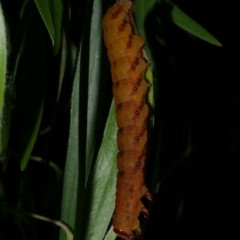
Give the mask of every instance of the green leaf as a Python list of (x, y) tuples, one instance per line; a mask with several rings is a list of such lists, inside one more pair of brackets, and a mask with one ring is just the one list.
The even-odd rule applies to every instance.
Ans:
[[(86, 186), (93, 160), (96, 159), (97, 151), (96, 146), (97, 136), (99, 132), (99, 128), (101, 112), (103, 105), (104, 94), (106, 87), (106, 77), (111, 72), (101, 71), (106, 68), (106, 62), (103, 61), (102, 56), (102, 30), (101, 23), (102, 19), (101, 4), (99, 0), (97, 0), (88, 3), (87, 10), (80, 53), (80, 67), (79, 71), (80, 83), (80, 97), (79, 101), (80, 112), (79, 118), (82, 134), (81, 132), (82, 144), (81, 144), (85, 165), (85, 184)], [(107, 61), (107, 65), (109, 68), (109, 64)]]
[[(6, 84), (5, 82), (6, 78), (7, 53), (6, 32), (4, 18), (1, 5), (0, 3), (0, 159), (3, 158), (5, 153), (8, 142), (9, 130), (9, 121), (10, 117), (9, 113), (10, 108), (8, 99), (9, 101), (9, 95), (4, 92), (6, 91), (10, 92), (5, 88)], [(4, 102), (5, 99), (5, 104)]]
[[(84, 203), (81, 202), (83, 198), (80, 187), (78, 190), (78, 203), (76, 212), (76, 216), (74, 234), (75, 239), (83, 238), (87, 239), (91, 239), (92, 231), (97, 226), (102, 229), (93, 234), (104, 234), (108, 225), (112, 212), (105, 215), (109, 218), (102, 221), (102, 215), (92, 214), (98, 206), (98, 198), (97, 194), (99, 187), (95, 182), (95, 170), (93, 171), (90, 179), (89, 174), (93, 164), (96, 160), (96, 164), (102, 160), (101, 155), (96, 158), (99, 148), (97, 144), (102, 138), (101, 124), (102, 114), (101, 110), (103, 106), (103, 100), (105, 97), (106, 76), (109, 75), (110, 71), (102, 71), (102, 69), (106, 69), (106, 63), (109, 68), (109, 63), (103, 60), (101, 53), (103, 45), (102, 42), (102, 17), (101, 2), (98, 0), (88, 2), (83, 34), (81, 49), (80, 70), (80, 95), (79, 106), (80, 110), (79, 117), (79, 125), (82, 127), (79, 129), (80, 145), (81, 149), (80, 157), (80, 161), (84, 161), (85, 167), (84, 177), (85, 181), (84, 185), (87, 187), (84, 199)], [(104, 190), (103, 185), (99, 188)], [(104, 160), (109, 160), (109, 158), (104, 158)], [(79, 185), (81, 180), (79, 175)], [(93, 168), (98, 172), (99, 169)], [(97, 200), (96, 204), (93, 203)]]
[(59, 100), (62, 89), (64, 76), (66, 70), (67, 54), (67, 43), (65, 34), (63, 34), (63, 42), (61, 48), (61, 58), (60, 67), (59, 78), (59, 82), (57, 96), (57, 101)]
[(112, 216), (114, 210), (115, 200), (116, 187), (117, 165), (116, 163), (118, 150), (116, 138), (117, 134), (117, 127), (115, 117), (115, 103), (113, 102), (109, 115), (102, 143), (92, 175), (88, 190), (87, 198), (89, 202), (90, 200), (89, 209), (87, 205), (86, 207), (90, 213), (86, 227), (85, 239), (93, 240), (96, 239), (103, 239), (104, 235), (106, 231)]
[[(85, 211), (78, 214), (84, 215), (84, 219), (89, 219), (83, 223), (85, 224), (83, 228), (85, 232), (83, 239), (102, 239), (107, 228), (113, 212), (115, 199), (116, 183), (116, 175), (117, 171), (116, 162), (116, 157), (118, 150), (116, 142), (116, 138), (117, 128), (115, 118), (115, 107), (113, 103), (112, 105), (105, 131), (103, 140), (92, 175), (88, 189), (87, 199), (83, 209)], [(79, 101), (79, 81), (78, 74), (76, 74), (73, 90), (70, 133), (66, 167), (65, 168), (63, 200), (62, 205), (62, 220), (72, 227), (74, 226), (76, 210), (76, 205), (81, 204), (79, 200), (77, 200), (77, 189), (81, 183), (82, 193), (82, 198), (83, 194), (84, 182), (81, 176), (81, 181), (77, 181), (78, 175), (78, 169), (84, 168), (82, 163), (79, 167), (79, 162), (78, 158), (79, 154), (79, 146), (78, 133), (79, 121), (78, 103)], [(65, 239), (65, 234), (61, 233), (61, 239)], [(80, 225), (74, 231), (81, 231)], [(77, 73), (79, 72), (79, 62), (78, 64)], [(86, 212), (90, 212), (89, 216)]]
[[(145, 26), (145, 21), (148, 14), (150, 14), (154, 7), (154, 6), (157, 2), (157, 0), (150, 0), (146, 1), (140, 0), (136, 0), (134, 1), (135, 5), (134, 17), (138, 33), (141, 37), (142, 36), (146, 41), (147, 37)], [(149, 54), (149, 50), (147, 46), (145, 47), (148, 54)]]
[(154, 68), (154, 61), (151, 49), (150, 48), (150, 42), (147, 41), (147, 34), (145, 26), (145, 22), (147, 17), (151, 12), (153, 8), (156, 3), (156, 0), (143, 1), (141, 0), (137, 0), (135, 1), (136, 9), (134, 13), (134, 17), (138, 34), (144, 38), (146, 42), (144, 46), (144, 50), (146, 53), (147, 59), (151, 65), (152, 66), (147, 69), (145, 77), (146, 79), (150, 84), (150, 88), (148, 92), (148, 103), (153, 107), (154, 107), (154, 103), (153, 80), (153, 75), (152, 71)]
[(146, 71), (145, 78), (151, 85), (149, 86), (149, 90), (147, 96), (147, 100), (148, 104), (150, 104), (153, 108), (154, 106), (154, 98), (153, 83), (153, 74), (151, 70), (151, 67), (148, 67)]
[(19, 80), (18, 84), (20, 84), (18, 98), (19, 115), (18, 117), (18, 126), (21, 132), (19, 135), (19, 142), (17, 146), (21, 155), (21, 170), (25, 169), (37, 138), (42, 117), (44, 102), (46, 74), (46, 58), (45, 51), (41, 51), (45, 48), (45, 30), (40, 18), (34, 5), (33, 5), (32, 9), (28, 9), (31, 11), (31, 17), (28, 24), (25, 38), (20, 58), (20, 61), (22, 69), (22, 75)]
[[(71, 117), (69, 137), (67, 156), (64, 174), (64, 179), (63, 194), (61, 215), (61, 219), (66, 223), (73, 229), (74, 227), (76, 210), (77, 200), (78, 180), (78, 176), (79, 168), (82, 167), (82, 164), (79, 165), (79, 135), (78, 137), (79, 129), (79, 88), (79, 84), (80, 76), (79, 78), (80, 60), (80, 56), (78, 56), (78, 60), (74, 82), (73, 86), (71, 104)], [(60, 232), (60, 239), (66, 240), (65, 233), (62, 229)], [(84, 181), (80, 182), (82, 191), (83, 194), (84, 185)]]
[[(154, 68), (154, 62), (152, 54), (150, 47), (150, 45), (147, 38), (147, 33), (145, 23), (147, 16), (152, 13), (151, 12), (154, 7), (155, 3), (156, 5), (157, 0), (152, 0), (146, 1), (140, 0), (136, 0), (135, 3), (136, 7), (135, 8), (134, 14), (134, 18), (138, 34), (144, 38), (146, 42), (144, 46), (144, 49), (146, 52), (148, 60), (151, 64), (151, 67)], [(151, 84), (153, 83), (151, 82), (150, 82)]]
[(35, 0), (36, 5), (44, 23), (49, 33), (52, 43), (54, 47), (53, 49), (55, 56), (58, 52), (60, 47), (62, 35), (62, 22), (63, 4), (61, 0), (50, 0), (52, 1), (44, 0)]
[(114, 232), (113, 229), (113, 228), (112, 226), (106, 235), (104, 239), (105, 240), (115, 240), (117, 236)]
[[(73, 228), (75, 225), (74, 234), (75, 238), (82, 238), (86, 229), (85, 225), (88, 224), (87, 218), (88, 212), (84, 213), (87, 204), (91, 202), (92, 197), (85, 197), (86, 194), (84, 190), (87, 184), (91, 167), (96, 158), (99, 148), (97, 145), (97, 140), (102, 139), (102, 132), (99, 123), (102, 116), (101, 111), (104, 94), (101, 94), (105, 91), (106, 75), (106, 71), (102, 71), (106, 62), (102, 61), (102, 31), (101, 22), (102, 18), (101, 5), (98, 0), (88, 3), (83, 35), (82, 41), (75, 79), (75, 83), (73, 90), (73, 96), (79, 95), (78, 99), (75, 97), (72, 102), (72, 113), (75, 112), (71, 117), (71, 122), (74, 122), (75, 129), (72, 130), (73, 125), (71, 125), (69, 140), (68, 154), (65, 172), (64, 185), (62, 219)], [(70, 191), (78, 191), (74, 195)], [(73, 190), (73, 180), (76, 185)], [(61, 239), (64, 239), (64, 235), (61, 234)], [(77, 175), (77, 171), (82, 172)], [(76, 83), (78, 77), (78, 85)], [(70, 192), (67, 191), (69, 187)]]
[(171, 12), (172, 21), (179, 27), (186, 31), (203, 40), (217, 46), (221, 47), (222, 45), (217, 39), (199, 24), (191, 18), (184, 12), (174, 4), (170, 2), (168, 3), (170, 4), (172, 9)]
[(50, 2), (49, 0), (50, 11), (55, 33), (54, 44), (53, 51), (55, 56), (58, 52), (61, 44), (62, 38), (62, 20), (63, 8), (63, 4), (62, 0), (51, 0)]
[(48, 31), (53, 45), (55, 44), (55, 30), (54, 28), (52, 16), (48, 0), (35, 0), (36, 5), (41, 16)]
[(2, 113), (2, 117), (0, 117), (0, 161), (4, 161), (5, 157), (6, 157), (8, 144), (9, 140), (10, 127), (11, 123), (11, 98), (12, 88), (9, 83), (9, 85), (5, 90), (3, 111)]
[(4, 18), (1, 6), (1, 3), (0, 5), (0, 124), (1, 122), (1, 118), (3, 109), (4, 95), (5, 86), (6, 68), (7, 53), (6, 38), (6, 32)]
[[(85, 179), (86, 184), (94, 158), (94, 153), (96, 153), (96, 134), (100, 132), (98, 131), (99, 123), (99, 116), (101, 113), (103, 94), (105, 92), (106, 80), (106, 71), (102, 75), (102, 69), (106, 68), (102, 60), (102, 24), (101, 26), (102, 18), (101, 1), (95, 0), (92, 6), (88, 5), (86, 22), (83, 39), (83, 47), (81, 73), (82, 81), (85, 82), (88, 78), (88, 84), (87, 88), (88, 93), (87, 100), (87, 127), (86, 150), (86, 164), (85, 168), (86, 172)], [(92, 15), (89, 13), (92, 12)]]

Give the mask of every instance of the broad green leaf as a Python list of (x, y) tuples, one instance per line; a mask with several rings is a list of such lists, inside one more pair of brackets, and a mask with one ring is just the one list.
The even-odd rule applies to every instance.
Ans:
[[(98, 199), (98, 190), (104, 190), (109, 186), (103, 187), (109, 182), (105, 182), (106, 176), (102, 181), (103, 184), (100, 188), (95, 181), (95, 177), (98, 176), (98, 172), (101, 168), (95, 166), (90, 179), (89, 174), (93, 163), (102, 161), (101, 154), (100, 152), (96, 161), (96, 158), (98, 149), (97, 144), (97, 140), (102, 139), (101, 122), (103, 114), (101, 111), (104, 108), (102, 102), (105, 97), (105, 88), (107, 77), (105, 76), (109, 76), (110, 70), (105, 72), (106, 66), (106, 62), (109, 68), (109, 63), (103, 60), (101, 53), (103, 45), (102, 42), (102, 6), (101, 1), (97, 0), (88, 2), (84, 27), (80, 59), (80, 99), (79, 106), (81, 110), (79, 114), (79, 119), (81, 143), (80, 146), (82, 147), (80, 161), (84, 161), (85, 167), (84, 177), (85, 179), (86, 192), (83, 196), (78, 188), (78, 203), (77, 207), (74, 234), (74, 239), (84, 238), (87, 239), (91, 239), (93, 229), (98, 227), (98, 231), (93, 234), (104, 234), (108, 225), (113, 209), (108, 210), (112, 212), (106, 212), (106, 218), (102, 219), (103, 215), (99, 215), (93, 212), (99, 211)], [(112, 158), (104, 156), (104, 161), (112, 161)], [(107, 201), (107, 192), (105, 198)], [(84, 197), (84, 203), (81, 202)]]
[(5, 93), (6, 91), (9, 93), (9, 87), (7, 91), (5, 86), (6, 86), (5, 79), (6, 81), (6, 76), (7, 54), (6, 32), (4, 18), (1, 5), (0, 3), (0, 159), (3, 158), (5, 153), (8, 141), (9, 131), (9, 121), (10, 117), (9, 112), (10, 108), (8, 99), (9, 101), (9, 94)]
[[(86, 78), (83, 76), (88, 76), (88, 85), (87, 108), (87, 131), (86, 154), (86, 163), (85, 170), (86, 168), (85, 182), (87, 182), (88, 177), (92, 163), (96, 148), (96, 135), (98, 134), (99, 120), (99, 115), (101, 114), (103, 94), (105, 92), (106, 80), (106, 71), (102, 74), (102, 70), (106, 67), (103, 62), (101, 53), (103, 45), (102, 44), (102, 16), (101, 1), (95, 0), (92, 7), (88, 6), (87, 13), (88, 15), (86, 19), (90, 24), (85, 25), (86, 27), (84, 32), (83, 45), (85, 49), (83, 53), (82, 68), (82, 81), (86, 81)], [(84, 68), (86, 68), (88, 72), (86, 75)], [(92, 12), (92, 15), (89, 13)]]
[(114, 232), (113, 229), (113, 228), (112, 226), (106, 235), (104, 239), (105, 240), (115, 240), (117, 236)]
[(222, 45), (217, 39), (199, 24), (191, 18), (177, 6), (174, 4), (170, 2), (168, 3), (170, 4), (172, 9), (171, 12), (172, 21), (179, 27), (186, 31), (203, 40), (217, 46), (221, 47)]
[[(77, 71), (76, 70), (75, 82), (78, 81), (78, 86), (74, 85), (73, 92), (74, 96), (79, 95), (78, 99), (75, 97), (72, 102), (72, 111), (74, 110), (77, 114), (71, 116), (72, 122), (74, 116), (75, 125), (78, 127), (70, 130), (68, 154), (66, 166), (66, 172), (65, 183), (63, 197), (65, 199), (69, 199), (69, 201), (63, 201), (63, 212), (66, 208), (65, 214), (62, 214), (63, 218), (73, 229), (76, 224), (75, 232), (75, 236), (82, 236), (82, 231), (86, 231), (84, 227), (86, 223), (83, 213), (84, 208), (87, 208), (83, 205), (84, 195), (84, 188), (86, 186), (93, 158), (96, 154), (96, 142), (98, 130), (97, 129), (99, 125), (100, 103), (99, 96), (105, 96), (100, 94), (101, 90), (104, 86), (102, 79), (102, 75), (100, 75), (102, 63), (101, 52), (102, 43), (101, 32), (101, 9), (99, 1), (95, 1), (93, 7), (90, 2), (87, 7), (87, 11), (92, 12), (93, 8), (93, 14), (86, 14), (83, 37), (81, 46)], [(72, 192), (72, 187), (68, 186), (68, 182), (73, 186), (73, 181), (75, 181), (75, 191), (76, 195), (68, 198), (68, 188)], [(78, 149), (71, 147), (73, 143), (74, 147), (76, 143), (80, 143)], [(77, 173), (73, 173), (73, 171), (77, 171), (78, 168), (81, 172), (77, 179)], [(78, 160), (81, 164), (80, 166), (72, 164)], [(73, 166), (72, 171), (68, 165)], [(74, 209), (74, 214), (70, 209)], [(75, 109), (79, 107), (79, 111)], [(63, 236), (61, 233), (61, 240)]]
[[(83, 130), (82, 134), (86, 134), (84, 143), (85, 145), (85, 185), (86, 185), (94, 157), (96, 158), (97, 151), (96, 146), (96, 142), (99, 131), (99, 128), (101, 116), (101, 111), (103, 107), (103, 99), (105, 98), (104, 94), (106, 90), (106, 79), (110, 72), (102, 70), (106, 68), (106, 62), (109, 68), (109, 63), (102, 60), (102, 28), (101, 23), (102, 19), (101, 2), (96, 0), (88, 4), (84, 27), (82, 43), (81, 44), (80, 67), (80, 106), (81, 110), (80, 114), (81, 126)], [(102, 131), (101, 134), (101, 139), (102, 137)]]
[(92, 176), (88, 190), (87, 198), (90, 202), (89, 206), (86, 206), (90, 213), (86, 227), (85, 239), (93, 240), (96, 239), (103, 239), (113, 213), (115, 201), (116, 186), (117, 166), (116, 162), (118, 150), (116, 140), (117, 131), (117, 127), (115, 119), (115, 105), (113, 102), (109, 115), (108, 122), (107, 122), (103, 140), (97, 159), (95, 166), (93, 170)]

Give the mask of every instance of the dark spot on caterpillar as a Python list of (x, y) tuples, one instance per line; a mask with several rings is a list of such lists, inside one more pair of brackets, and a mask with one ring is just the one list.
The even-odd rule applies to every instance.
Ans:
[(117, 106), (119, 110), (122, 108), (122, 103), (119, 103), (121, 104), (117, 104), (119, 105)]
[(135, 69), (135, 65), (131, 65), (131, 68), (134, 69)]
[(146, 130), (146, 128), (144, 126), (143, 129), (140, 134), (140, 136), (143, 136)]
[(128, 220), (130, 220), (130, 217), (128, 216), (125, 218)]
[(116, 68), (117, 62), (118, 61), (115, 61), (114, 60), (113, 64)]
[(118, 131), (120, 133), (124, 132), (123, 131), (123, 128), (119, 128)]
[(120, 32), (121, 31), (125, 29), (124, 28), (126, 24), (125, 20), (119, 27)]
[(132, 33), (129, 37), (129, 38), (131, 41), (133, 37)]
[(138, 78), (136, 82), (137, 85), (140, 86), (142, 79), (143, 78)]
[(135, 114), (139, 115), (137, 114), (141, 113), (137, 110), (136, 112), (135, 110)]
[(119, 154), (119, 156), (124, 156), (124, 151), (121, 151), (117, 154)]
[(113, 19), (117, 18), (118, 14), (121, 12), (121, 8), (119, 8), (112, 14), (111, 18)]
[(132, 90), (137, 91), (138, 88), (136, 86), (132, 88), (134, 89)]
[(140, 162), (136, 162), (136, 166), (139, 167), (140, 166)]
[(139, 139), (140, 139), (138, 135), (137, 137), (136, 135), (135, 140), (139, 141)]
[(131, 186), (129, 189), (129, 191), (131, 194), (134, 190), (135, 189)]
[(118, 173), (119, 177), (123, 177), (124, 175), (124, 171), (119, 171)]
[(130, 47), (132, 46), (132, 41), (128, 41), (127, 46)]
[(135, 60), (134, 64), (137, 65), (139, 64), (139, 60), (138, 56)]
[(145, 104), (146, 103), (142, 102), (141, 103), (139, 107), (140, 110), (142, 110)]
[(115, 84), (115, 85), (118, 89), (119, 85), (119, 81), (118, 80)]

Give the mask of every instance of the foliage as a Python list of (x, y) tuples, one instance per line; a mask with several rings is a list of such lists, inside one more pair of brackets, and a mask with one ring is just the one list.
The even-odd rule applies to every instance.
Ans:
[[(112, 101), (109, 65), (102, 37), (101, 18), (114, 1), (92, 0), (87, 1), (49, 0), (20, 0), (13, 9), (9, 1), (4, 0), (0, 12), (0, 174), (0, 199), (1, 239), (77, 239), (86, 240), (115, 239), (116, 235), (109, 228), (114, 208), (116, 175), (116, 157), (117, 151), (116, 138), (115, 107)], [(194, 158), (200, 149), (206, 149), (206, 141), (216, 130), (211, 129), (215, 121), (222, 113), (221, 104), (217, 105), (207, 123), (197, 127), (200, 117), (193, 117), (200, 112), (191, 108), (202, 108), (199, 102), (192, 104), (195, 94), (201, 97), (195, 84), (205, 77), (202, 84), (212, 81), (210, 85), (216, 84), (217, 69), (210, 68), (208, 58), (214, 60), (221, 44), (217, 39), (173, 3), (166, 0), (136, 0), (135, 20), (139, 34), (147, 40), (145, 48), (151, 67), (153, 76), (149, 73), (153, 91), (148, 102), (152, 104), (154, 120), (150, 127), (149, 146), (149, 158), (146, 168), (146, 182), (154, 194), (155, 202), (151, 204), (152, 214), (151, 220), (143, 222), (145, 226), (142, 239), (146, 239), (157, 234), (162, 240), (171, 238), (174, 234), (174, 229), (184, 214), (187, 184), (191, 180), (194, 170), (199, 163)], [(195, 231), (190, 231), (184, 239), (192, 239)], [(221, 100), (220, 90), (211, 94)], [(207, 90), (201, 86), (203, 93)], [(8, 233), (9, 225), (12, 230)]]

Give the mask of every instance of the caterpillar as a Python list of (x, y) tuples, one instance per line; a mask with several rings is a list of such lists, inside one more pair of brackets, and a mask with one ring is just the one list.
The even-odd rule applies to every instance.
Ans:
[(143, 38), (137, 35), (132, 13), (135, 5), (129, 0), (120, 0), (113, 6), (109, 8), (103, 19), (103, 27), (104, 39), (111, 68), (111, 73), (113, 85), (113, 95), (116, 106), (116, 119), (118, 127), (117, 140), (119, 151), (117, 158), (117, 166), (118, 168), (116, 192), (115, 209), (113, 219), (113, 228), (115, 233), (122, 238), (127, 240), (134, 239), (140, 236), (141, 232), (140, 223), (138, 218), (141, 213), (148, 218), (149, 212), (144, 206), (141, 200), (144, 197), (151, 201), (152, 197), (144, 182), (144, 168), (146, 155), (147, 133), (147, 121), (149, 113), (149, 109), (145, 99), (149, 85), (144, 78), (145, 72), (149, 65), (144, 56), (143, 47), (145, 42)]

